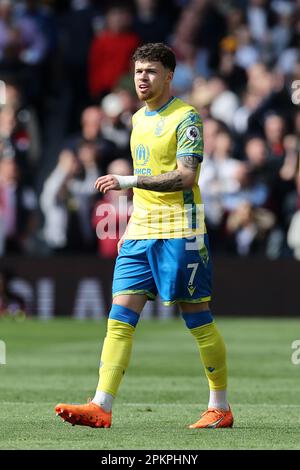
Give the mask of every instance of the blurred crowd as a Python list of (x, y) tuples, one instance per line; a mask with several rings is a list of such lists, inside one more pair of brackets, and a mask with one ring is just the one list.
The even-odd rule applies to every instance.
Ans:
[(133, 88), (131, 54), (140, 43), (161, 41), (170, 45), (176, 53), (177, 63), (173, 84), (173, 93), (196, 107), (204, 121), (204, 156), (199, 183), (204, 203), (207, 227), (214, 253), (242, 256), (259, 254), (272, 259), (284, 256), (300, 258), (300, 189), (299, 156), (300, 116), (300, 0), (136, 0), (119, 2), (98, 0), (41, 1), (33, 0), (0, 0), (0, 255), (8, 254), (47, 255), (55, 253), (97, 253), (103, 257), (114, 258), (117, 252), (117, 240), (97, 238), (96, 228), (103, 217), (103, 208), (108, 203), (114, 206), (119, 224), (128, 221), (128, 206), (120, 204), (119, 192), (110, 192), (104, 197), (94, 191), (94, 182), (99, 175), (107, 173), (132, 174), (129, 142), (132, 115), (140, 107)]

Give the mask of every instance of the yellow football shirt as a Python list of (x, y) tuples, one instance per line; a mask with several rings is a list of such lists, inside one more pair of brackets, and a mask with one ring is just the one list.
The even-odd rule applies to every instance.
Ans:
[[(144, 106), (133, 115), (133, 128), (131, 136), (131, 151), (135, 175), (155, 176), (175, 170), (177, 166), (177, 158), (185, 156), (196, 156), (201, 163), (203, 156), (203, 135), (202, 121), (197, 111), (192, 106), (173, 96), (163, 107), (155, 111), (148, 111)], [(160, 192), (134, 188), (133, 211), (125, 236), (126, 239), (154, 239), (183, 238), (205, 233), (203, 208), (198, 183), (200, 168), (199, 164), (193, 189), (170, 192)]]

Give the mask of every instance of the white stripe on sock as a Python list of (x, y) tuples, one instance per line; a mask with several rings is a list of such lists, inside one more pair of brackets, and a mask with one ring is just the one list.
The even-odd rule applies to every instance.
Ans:
[(99, 391), (97, 390), (93, 399), (92, 402), (103, 408), (106, 412), (110, 412), (112, 408), (112, 405), (114, 398), (112, 395), (105, 392)]
[(222, 391), (218, 390), (210, 390), (210, 394), (208, 407), (210, 408), (214, 408), (221, 409), (227, 411), (229, 410), (229, 406), (227, 398), (227, 392), (226, 390)]

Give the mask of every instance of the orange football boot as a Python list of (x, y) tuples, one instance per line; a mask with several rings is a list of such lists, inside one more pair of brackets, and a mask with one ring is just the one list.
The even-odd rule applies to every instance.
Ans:
[(208, 408), (208, 410), (203, 413), (200, 418), (197, 422), (193, 424), (188, 426), (191, 429), (210, 428), (214, 429), (215, 428), (223, 428), (232, 427), (234, 420), (230, 407), (228, 411), (223, 410), (214, 408)]
[(73, 425), (77, 425), (88, 426), (96, 428), (110, 428), (112, 420), (112, 412), (107, 412), (99, 406), (93, 402), (89, 402), (89, 403), (81, 405), (66, 404), (62, 403), (56, 405), (55, 409), (56, 415), (61, 417), (63, 421), (67, 421)]

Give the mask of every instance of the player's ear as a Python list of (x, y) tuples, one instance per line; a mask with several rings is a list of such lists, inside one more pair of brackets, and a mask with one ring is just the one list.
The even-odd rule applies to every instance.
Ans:
[(174, 74), (174, 72), (170, 70), (167, 71), (166, 80), (169, 82), (171, 82), (173, 78)]

